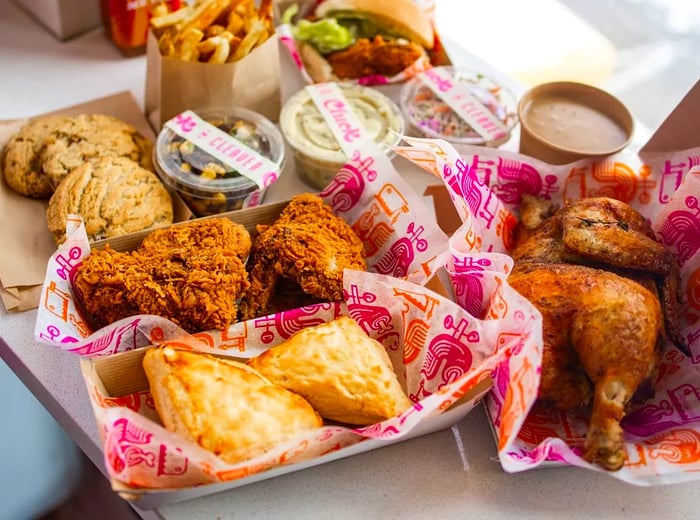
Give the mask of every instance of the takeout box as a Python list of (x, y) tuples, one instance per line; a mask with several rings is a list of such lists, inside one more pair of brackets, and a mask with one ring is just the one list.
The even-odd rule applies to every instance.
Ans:
[[(35, 308), (38, 304), (40, 291), (45, 275), (46, 263), (57, 248), (47, 226), (46, 215), (47, 201), (22, 196), (9, 189), (3, 179), (0, 183), (0, 211), (4, 218), (0, 218), (0, 233), (12, 255), (0, 255), (0, 296), (6, 309), (19, 311)], [(151, 142), (155, 142), (155, 136), (133, 95), (127, 91), (119, 93), (37, 116), (56, 114), (76, 115), (86, 113), (98, 113), (115, 116), (133, 126)], [(0, 121), (0, 151), (12, 135), (20, 129), (29, 119)], [(174, 207), (174, 221), (187, 220), (193, 215), (176, 192), (170, 191)]]
[(101, 20), (100, 5), (97, 1), (73, 0), (14, 0), (17, 5), (32, 15), (39, 23), (60, 40), (66, 40), (98, 27)]
[[(391, 438), (371, 437), (362, 438), (361, 442), (349, 443), (338, 449), (330, 449), (315, 458), (295, 461), (292, 465), (282, 465), (247, 475), (241, 475), (239, 479), (183, 489), (171, 488), (145, 490), (137, 489), (112, 478), (112, 488), (124, 499), (135, 502), (140, 509), (147, 510), (242, 486), (365, 452), (447, 428), (459, 422), (473, 407), (472, 402), (490, 386), (491, 382), (488, 378), (478, 383), (448, 409), (423, 421), (404, 435)], [(107, 357), (81, 360), (81, 368), (88, 383), (104, 402), (114, 406), (127, 406), (145, 418), (158, 419), (151, 400), (146, 377), (142, 367), (142, 359), (150, 346)], [(184, 469), (180, 460), (163, 457), (159, 455), (153, 459), (162, 464), (161, 473), (175, 475)], [(347, 431), (348, 440), (359, 440), (360, 434), (354, 436)], [(144, 450), (144, 455), (148, 456), (151, 452)]]
[[(451, 281), (450, 265), (442, 265), (448, 240), (421, 199), (384, 158), (354, 155), (320, 196), (356, 230), (366, 246), (369, 272), (346, 270), (344, 276), (345, 301), (303, 307), (232, 325), (227, 331), (208, 331), (189, 335), (167, 319), (143, 315), (123, 320), (92, 332), (79, 312), (70, 281), (74, 271), (90, 249), (81, 226), (71, 234), (49, 262), (35, 329), (36, 340), (80, 355), (87, 386), (105, 448), (105, 461), (115, 490), (147, 509), (235, 487), (341, 458), (451, 426), (471, 410), (491, 384), (490, 375), (497, 364), (533, 340), (529, 325), (535, 318), (517, 304), (503, 310), (499, 302), (516, 298), (503, 282), (508, 266), (499, 262), (478, 268), (489, 289), (478, 296), (469, 294), (469, 306), (463, 306), (452, 296), (452, 287), (459, 287), (459, 281)], [(139, 350), (159, 343), (244, 359), (253, 357), (305, 327), (323, 323), (341, 314), (352, 316), (368, 334), (384, 344), (395, 370), (415, 405), (401, 415), (364, 428), (327, 427), (257, 458), (233, 466), (224, 464), (213, 455), (166, 432), (155, 420), (138, 362)], [(254, 225), (273, 221), (287, 202), (279, 202), (222, 215), (254, 231)], [(126, 250), (136, 247), (145, 233), (109, 240), (111, 247)]]
[[(700, 361), (700, 144), (700, 127), (694, 115), (700, 110), (700, 80), (640, 150), (626, 150), (602, 159), (583, 159), (570, 164), (555, 166), (516, 153), (477, 147), (465, 148), (460, 155), (445, 141), (407, 139), (408, 145), (396, 150), (400, 154), (443, 179), (446, 186), (439, 196), (449, 195), (460, 218), (452, 239), (459, 250), (456, 260), (466, 265), (503, 261), (517, 217), (520, 195), (526, 193), (560, 202), (595, 196), (609, 196), (629, 203), (649, 219), (660, 241), (671, 250), (679, 263), (683, 297), (679, 318), (682, 336), (687, 340), (692, 356), (686, 358), (669, 342), (660, 362), (655, 397), (628, 414), (623, 421), (628, 459), (623, 469), (607, 475), (637, 485), (658, 485), (700, 479), (700, 382), (697, 366)], [(536, 403), (541, 361), (535, 356), (524, 358), (522, 351), (501, 364), (495, 374), (494, 386), (485, 399), (487, 413), (495, 433), (500, 462), (505, 471), (516, 472), (547, 466), (572, 465), (603, 472), (599, 467), (588, 464), (580, 456), (588, 421), (584, 413), (567, 414), (541, 408)], [(464, 285), (472, 289), (484, 286), (475, 272), (465, 274)], [(541, 318), (535, 327), (541, 329)]]

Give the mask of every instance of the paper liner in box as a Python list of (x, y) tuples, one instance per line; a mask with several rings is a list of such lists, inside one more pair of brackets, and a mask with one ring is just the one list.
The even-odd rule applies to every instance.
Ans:
[[(129, 413), (119, 414), (124, 405), (133, 404), (138, 411), (148, 398), (142, 393), (108, 397), (88, 372), (88, 387), (107, 449), (106, 461), (114, 478), (130, 485), (151, 486), (188, 486), (199, 482), (238, 478), (277, 464), (316, 456), (328, 449), (326, 436), (333, 438), (337, 447), (368, 438), (398, 439), (459, 399), (469, 399), (464, 405), (470, 410), (485, 390), (464, 397), (470, 390), (481, 389), (495, 367), (511, 355), (538, 357), (540, 340), (532, 327), (537, 320), (531, 306), (518, 298), (504, 281), (511, 262), (505, 255), (465, 265), (461, 251), (450, 251), (448, 240), (419, 196), (405, 182), (387, 160), (364, 155), (359, 149), (320, 195), (354, 228), (367, 247), (369, 272), (344, 271), (345, 301), (309, 306), (237, 324), (224, 331), (206, 331), (191, 336), (167, 319), (144, 315), (128, 318), (92, 333), (80, 315), (70, 280), (89, 248), (83, 225), (70, 235), (49, 262), (34, 334), (38, 340), (86, 357), (105, 356), (157, 343), (247, 359), (286, 339), (300, 329), (325, 322), (341, 314), (349, 314), (372, 336), (385, 346), (398, 375), (415, 405), (401, 416), (370, 427), (351, 430), (343, 428), (326, 429), (301, 440), (304, 450), (293, 442), (255, 460), (230, 467), (180, 443), (171, 445), (151, 419)], [(444, 268), (454, 276), (464, 307), (421, 285), (434, 279), (435, 271)], [(164, 466), (182, 469), (182, 474), (164, 476), (157, 471)], [(473, 317), (465, 308), (485, 309), (487, 318)]]
[[(628, 460), (621, 470), (609, 474), (617, 478), (640, 486), (694, 480), (700, 478), (700, 346), (700, 169), (700, 149), (633, 154), (624, 152), (598, 160), (584, 159), (567, 165), (553, 166), (519, 154), (480, 147), (466, 147), (458, 153), (446, 141), (405, 138), (410, 146), (398, 147), (397, 152), (442, 178), (464, 224), (453, 234), (452, 241), (461, 244), (472, 263), (491, 252), (506, 253), (521, 194), (526, 193), (561, 203), (585, 197), (608, 196), (627, 202), (649, 218), (660, 240), (674, 255), (679, 264), (683, 299), (679, 317), (681, 332), (691, 349), (691, 358), (684, 357), (671, 343), (667, 344), (660, 364), (655, 397), (626, 417), (623, 422)], [(548, 460), (604, 471), (580, 458), (587, 422), (583, 414), (568, 414), (545, 410), (535, 405), (537, 384), (522, 384), (523, 378), (538, 379), (537, 366), (527, 367), (513, 356), (496, 370), (495, 386), (486, 399), (488, 413), (497, 435), (499, 458), (504, 469), (513, 472), (534, 468)]]
[[(468, 398), (468, 408), (474, 405), (488, 387), (479, 386), (510, 351), (532, 339), (517, 331), (519, 311), (513, 307), (497, 319), (480, 320), (473, 317), (458, 305), (421, 286), (391, 277), (357, 271), (347, 271), (345, 279), (345, 291), (349, 296), (344, 304), (319, 304), (236, 325), (234, 335), (245, 334), (245, 329), (260, 327), (259, 321), (274, 322), (288, 330), (327, 321), (341, 314), (350, 315), (372, 336), (385, 346), (414, 406), (398, 416), (370, 426), (358, 428), (327, 426), (280, 445), (263, 455), (237, 464), (226, 464), (209, 452), (165, 430), (153, 421), (153, 405), (147, 393), (137, 392), (116, 399), (106, 395), (92, 371), (85, 371), (87, 385), (97, 420), (104, 439), (106, 464), (112, 478), (135, 487), (174, 488), (241, 478), (271, 467), (309, 460), (367, 439), (382, 439), (390, 442), (407, 435), (416, 427), (461, 399)], [(219, 355), (246, 357), (257, 350), (243, 351), (219, 350)], [(288, 333), (280, 328), (267, 347), (282, 341)], [(504, 273), (492, 272), (494, 277), (504, 277)], [(481, 387), (475, 395), (468, 392)]]
[(280, 77), (278, 45), (276, 34), (272, 36), (243, 59), (233, 63), (217, 64), (185, 61), (160, 55), (156, 38), (151, 31), (147, 41), (145, 104), (146, 115), (157, 130), (167, 121), (183, 111), (226, 106), (236, 106), (256, 111), (274, 122), (278, 119), (280, 108)]

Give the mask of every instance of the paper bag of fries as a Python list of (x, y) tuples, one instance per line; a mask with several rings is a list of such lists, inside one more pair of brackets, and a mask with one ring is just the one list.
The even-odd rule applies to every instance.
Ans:
[(174, 11), (169, 11), (166, 4), (161, 4), (153, 10), (147, 44), (147, 60), (145, 102), (147, 116), (157, 130), (169, 119), (187, 109), (221, 106), (237, 106), (251, 109), (276, 122), (280, 107), (279, 61), (278, 46), (272, 19), (272, 0), (263, 0), (258, 7), (253, 0), (195, 0)]

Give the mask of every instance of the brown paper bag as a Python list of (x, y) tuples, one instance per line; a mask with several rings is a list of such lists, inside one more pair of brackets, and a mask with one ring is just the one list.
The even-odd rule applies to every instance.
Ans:
[(161, 56), (155, 36), (151, 32), (148, 37), (145, 97), (146, 116), (157, 131), (165, 122), (185, 110), (218, 107), (227, 107), (238, 106), (258, 112), (275, 122), (278, 120), (280, 108), (280, 77), (278, 39), (275, 34), (244, 58), (237, 62), (224, 64), (212, 64), (196, 62), (189, 62)]

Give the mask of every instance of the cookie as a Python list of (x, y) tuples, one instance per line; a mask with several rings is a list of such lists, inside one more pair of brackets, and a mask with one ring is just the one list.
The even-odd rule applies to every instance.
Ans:
[(12, 190), (22, 195), (35, 198), (49, 198), (54, 191), (50, 180), (41, 167), (41, 159), (47, 138), (56, 130), (72, 119), (66, 116), (47, 116), (29, 121), (15, 134), (11, 137), (4, 149), (3, 172), (6, 183)]
[(152, 144), (132, 126), (114, 117), (100, 114), (82, 114), (68, 121), (54, 130), (48, 138), (41, 159), (41, 166), (48, 177), (54, 189), (74, 169), (80, 166), (86, 161), (107, 156), (128, 158), (138, 163), (145, 168), (152, 169), (151, 154)]
[(173, 219), (173, 210), (171, 197), (154, 173), (141, 167), (138, 163), (123, 157), (104, 157), (87, 162), (76, 168), (60, 183), (49, 201), (47, 212), (48, 227), (58, 245), (65, 240), (66, 219), (69, 214), (79, 214), (84, 221), (89, 240), (93, 241), (101, 239), (114, 237), (158, 226), (171, 224)]

